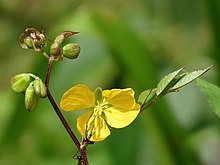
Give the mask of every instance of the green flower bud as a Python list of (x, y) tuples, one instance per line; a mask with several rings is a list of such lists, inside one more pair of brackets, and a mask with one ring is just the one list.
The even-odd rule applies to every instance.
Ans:
[(80, 50), (80, 46), (79, 45), (74, 43), (72, 43), (65, 45), (63, 48), (63, 54), (66, 58), (73, 59), (77, 58), (79, 56)]
[(29, 49), (33, 49), (33, 41), (31, 37), (29, 36), (28, 36), (24, 38), (24, 43)]
[(32, 111), (36, 108), (38, 101), (38, 97), (35, 92), (34, 88), (33, 83), (30, 83), (26, 90), (25, 95), (25, 106), (27, 110), (28, 108), (28, 111)]
[(38, 79), (34, 80), (33, 83), (34, 89), (36, 94), (40, 97), (46, 97), (47, 93), (45, 85), (39, 77)]
[(62, 45), (66, 38), (73, 35), (79, 33), (77, 32), (68, 31), (64, 31), (62, 32), (58, 35), (56, 37), (50, 48), (50, 55), (54, 56), (53, 57), (53, 60), (56, 61), (62, 61), (63, 58)]
[(15, 76), (11, 79), (11, 84), (13, 91), (17, 92), (15, 93), (20, 93), (25, 91), (29, 84), (31, 83), (32, 79), (29, 75), (30, 74), (22, 73), (24, 74), (20, 74)]
[(51, 46), (50, 50), (50, 54), (56, 56), (60, 54), (60, 52), (61, 48), (57, 42), (54, 42)]

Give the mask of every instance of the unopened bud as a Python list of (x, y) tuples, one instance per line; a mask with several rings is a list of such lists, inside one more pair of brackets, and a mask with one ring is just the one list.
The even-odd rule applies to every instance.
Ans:
[(52, 44), (50, 48), (50, 55), (53, 55), (54, 60), (57, 61), (61, 61), (63, 58), (62, 45), (66, 38), (68, 38), (68, 37), (78, 33), (79, 32), (66, 31), (61, 32), (59, 35), (57, 35)]
[(58, 46), (60, 45), (56, 42), (55, 42), (51, 45), (50, 50), (50, 54), (55, 56), (60, 55), (61, 46)]
[(36, 51), (41, 51), (47, 44), (47, 40), (43, 33), (40, 32), (34, 28), (27, 28), (19, 37), (19, 43), (22, 48), (27, 49), (34, 49)]
[(79, 56), (80, 50), (80, 46), (79, 45), (74, 43), (72, 43), (65, 45), (63, 48), (63, 54), (66, 58), (73, 59), (77, 58)]
[(37, 80), (36, 78), (33, 82), (34, 89), (36, 94), (40, 97), (46, 97), (47, 93), (45, 85), (39, 77)]
[(11, 80), (11, 84), (13, 91), (17, 92), (15, 93), (20, 93), (25, 91), (28, 86), (31, 82), (32, 80), (30, 76), (28, 74), (24, 73), (22, 74), (21, 74), (14, 76)]
[(28, 36), (24, 38), (24, 43), (29, 49), (33, 49), (33, 41), (31, 37), (29, 36)]
[(38, 97), (35, 92), (34, 88), (33, 83), (30, 83), (26, 90), (25, 95), (25, 106), (27, 110), (28, 108), (28, 111), (32, 111), (36, 108), (38, 101)]

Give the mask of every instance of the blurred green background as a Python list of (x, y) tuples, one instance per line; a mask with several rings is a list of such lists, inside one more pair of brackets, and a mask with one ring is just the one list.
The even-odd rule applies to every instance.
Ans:
[[(188, 71), (203, 69), (214, 63), (215, 67), (202, 78), (220, 86), (220, 0), (204, 0), (200, 1), (182, 0), (108, 0), (104, 1), (98, 0), (91, 1), (69, 0), (30, 1), (26, 0), (0, 0), (0, 74), (1, 78), (0, 85), (0, 165), (49, 165), (74, 164), (78, 162), (73, 159), (76, 149), (52, 108), (47, 99), (40, 100), (37, 110), (29, 114), (25, 109), (23, 96), (15, 94), (10, 87), (10, 78), (16, 74), (27, 72), (32, 72), (44, 79), (48, 61), (41, 55), (30, 50), (23, 50), (18, 43), (18, 37), (26, 27), (34, 27), (40, 29), (42, 24), (45, 28), (45, 33), (51, 40), (60, 32), (66, 30), (77, 31), (81, 32), (68, 40), (81, 44), (81, 54), (77, 60), (64, 59), (62, 63), (58, 62), (53, 67), (50, 85), (51, 91), (58, 103), (63, 93), (69, 88), (78, 83), (84, 83), (94, 90), (98, 85), (105, 89), (118, 87), (122, 88), (131, 87), (136, 91), (136, 97), (143, 90), (155, 87), (158, 81), (165, 75), (184, 66)], [(220, 161), (220, 121), (211, 110), (205, 97), (194, 83), (183, 88), (179, 93), (171, 94), (162, 99), (139, 116), (129, 127), (117, 130), (113, 128), (111, 136), (102, 142), (96, 143), (88, 147), (88, 157), (91, 165), (119, 165), (123, 164), (130, 165), (188, 165), (192, 164), (217, 165)], [(77, 135), (76, 124), (77, 113), (63, 113)]]

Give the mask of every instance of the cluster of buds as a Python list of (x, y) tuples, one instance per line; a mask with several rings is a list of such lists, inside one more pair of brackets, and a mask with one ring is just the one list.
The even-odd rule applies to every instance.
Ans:
[(23, 93), (25, 96), (25, 107), (29, 110), (27, 111), (32, 111), (36, 108), (39, 98), (45, 98), (47, 95), (47, 93), (45, 85), (40, 78), (30, 73), (21, 73), (23, 74), (15, 75), (11, 80), (11, 85), (14, 92), (19, 93)]
[(43, 33), (44, 32), (40, 32), (34, 28), (27, 28), (19, 37), (19, 43), (22, 48), (27, 49), (34, 49), (35, 51), (42, 52), (45, 57), (49, 58), (49, 56), (51, 60), (56, 61), (62, 61), (63, 57), (65, 57), (71, 59), (76, 59), (79, 55), (80, 51), (80, 47), (78, 44), (74, 43), (69, 43), (65, 45), (63, 45), (65, 39), (75, 34), (80, 33), (78, 32), (68, 31), (64, 31), (60, 33), (60, 34), (56, 36), (50, 47), (50, 55), (49, 55), (43, 50), (47, 45), (47, 39)]
[(50, 48), (50, 55), (52, 55), (57, 61), (61, 61), (63, 58), (63, 56), (70, 59), (74, 59), (78, 57), (80, 52), (80, 46), (78, 44), (74, 43), (70, 43), (63, 46), (63, 44), (66, 38), (68, 38), (68, 37), (78, 33), (79, 32), (65, 31), (63, 32), (61, 32), (55, 39)]
[(27, 49), (34, 49), (36, 51), (42, 51), (43, 49), (47, 44), (47, 40), (45, 36), (42, 32), (40, 32), (34, 28), (27, 28), (19, 37), (19, 43), (22, 48)]
[[(27, 49), (32, 49), (38, 52), (41, 52), (47, 58), (52, 61), (62, 61), (63, 57), (69, 58), (70, 59), (74, 59), (78, 57), (80, 52), (80, 47), (78, 44), (74, 43), (68, 43), (64, 45), (64, 41), (69, 37), (73, 35), (78, 33), (79, 32), (68, 31), (64, 31), (57, 35), (54, 40), (50, 46), (50, 48), (48, 49), (45, 47), (48, 45), (47, 41), (49, 41), (43, 33), (42, 31), (38, 31), (37, 29), (33, 28), (27, 28), (19, 37), (19, 43), (22, 48)], [(47, 96), (47, 93), (45, 85), (40, 78), (30, 73), (25, 73), (14, 76), (11, 80), (12, 89), (17, 93), (23, 93), (25, 96), (25, 107), (30, 111), (34, 110), (36, 108), (39, 98), (43, 98)], [(48, 50), (50, 51), (48, 56), (48, 54), (44, 50)]]

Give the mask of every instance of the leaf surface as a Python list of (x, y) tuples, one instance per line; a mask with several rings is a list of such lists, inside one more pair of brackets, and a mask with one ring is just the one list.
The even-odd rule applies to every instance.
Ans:
[(161, 80), (158, 84), (156, 90), (156, 94), (159, 95), (165, 90), (170, 87), (172, 80), (174, 80), (174, 78), (184, 69), (182, 68), (169, 74), (163, 78)]
[(220, 116), (220, 88), (217, 86), (202, 79), (198, 79), (197, 81), (197, 85), (202, 92), (207, 96), (208, 101), (211, 106), (213, 110), (219, 118)]
[(172, 91), (172, 90), (174, 91), (188, 84), (202, 75), (208, 71), (212, 66), (209, 67), (203, 70), (200, 70), (188, 73), (175, 84), (170, 90)]

